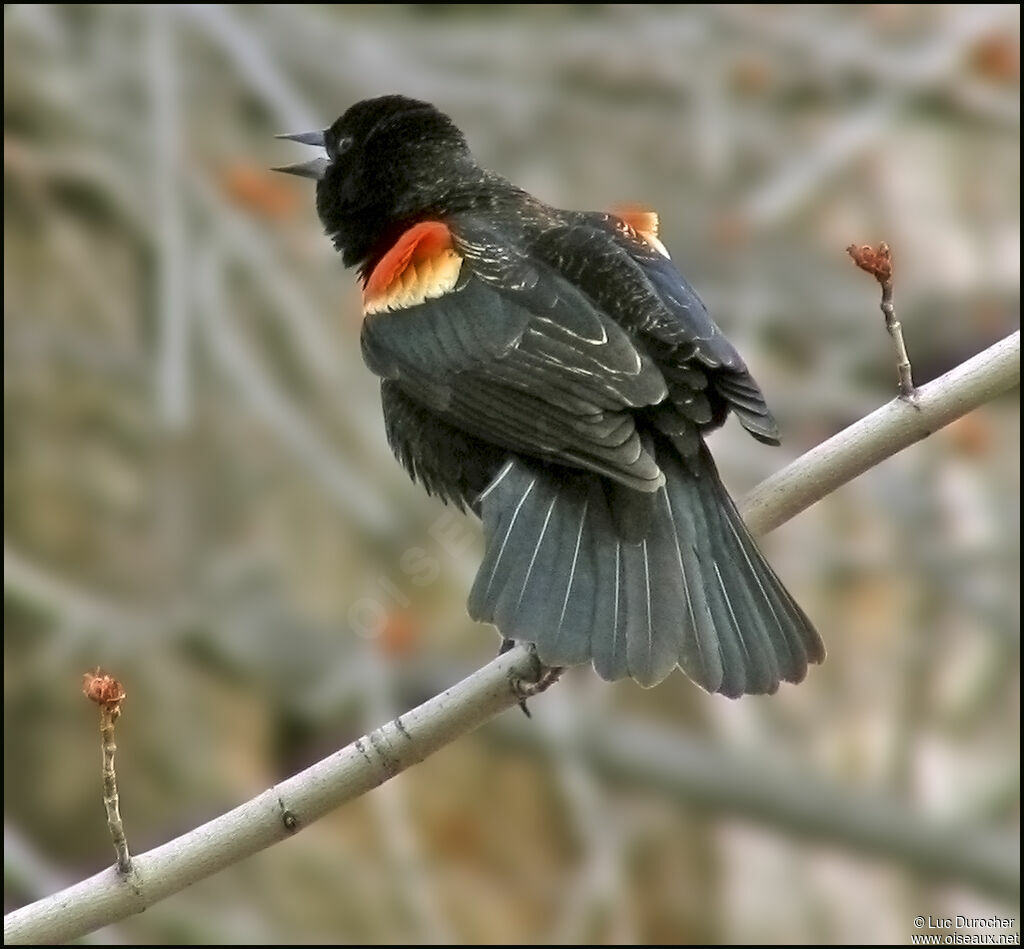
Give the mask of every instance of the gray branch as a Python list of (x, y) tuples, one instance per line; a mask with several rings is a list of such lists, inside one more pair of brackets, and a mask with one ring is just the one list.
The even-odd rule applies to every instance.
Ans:
[[(3, 933), (7, 943), (56, 943), (72, 939), (139, 912), (170, 895), (289, 836), (344, 803), (358, 797), (519, 702), (511, 680), (536, 678), (536, 661), (522, 645), (489, 663), (450, 689), (245, 804), (168, 843), (135, 858), (136, 873), (127, 881), (111, 868), (54, 895), (7, 914)], [(1019, 385), (1019, 333), (1014, 334), (921, 389), (916, 407), (897, 399), (815, 448), (754, 490), (744, 508), (750, 525), (758, 534), (771, 530), (859, 474), (980, 405)], [(987, 882), (990, 889), (1004, 893), (1018, 872), (1001, 851), (992, 851), (984, 840), (970, 846), (959, 839), (953, 853), (968, 869), (961, 878)], [(870, 825), (874, 815), (851, 808), (846, 838), (874, 852), (882, 852), (887, 835), (897, 834), (905, 822), (886, 818), (884, 834)], [(722, 798), (722, 786), (706, 781), (707, 768), (697, 758), (665, 758), (650, 775), (692, 773), (685, 779), (710, 802)], [(743, 776), (732, 807), (765, 819), (764, 806), (752, 790), (763, 789), (764, 781)], [(831, 815), (812, 810), (802, 826), (824, 829)], [(811, 804), (787, 802), (785, 818), (792, 825)], [(921, 866), (937, 858), (933, 844), (921, 850)], [(616, 747), (629, 749), (629, 743), (616, 741)]]
[(169, 896), (292, 835), (346, 802), (365, 794), (521, 700), (514, 681), (535, 681), (539, 672), (536, 659), (524, 645), (503, 654), (451, 688), (233, 810), (157, 848), (133, 858), (133, 873), (125, 879), (113, 866), (58, 893), (6, 915), (4, 922), (4, 943), (51, 944), (67, 942), (103, 926), (138, 913)]
[(787, 521), (854, 478), (982, 405), (1018, 387), (1020, 382), (1020, 334), (1018, 330), (936, 380), (917, 389), (915, 403), (897, 398), (815, 447), (763, 482), (746, 497), (741, 507), (746, 522), (755, 534), (765, 534)]

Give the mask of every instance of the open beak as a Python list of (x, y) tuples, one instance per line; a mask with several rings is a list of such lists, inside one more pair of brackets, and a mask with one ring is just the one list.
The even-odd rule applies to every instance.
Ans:
[(271, 168), (272, 171), (290, 174), (313, 179), (318, 181), (323, 178), (329, 163), (326, 158), (321, 157), (302, 163), (296, 163), (284, 166), (275, 167)]
[[(273, 168), (270, 170), (318, 180), (322, 179), (329, 164), (328, 158), (319, 157), (308, 161)], [(312, 146), (323, 148), (325, 143), (323, 130), (310, 132), (278, 135), (275, 138), (293, 141)]]
[(275, 136), (276, 139), (295, 141), (304, 144), (322, 148), (325, 147), (324, 131), (314, 131), (301, 133), (281, 134)]

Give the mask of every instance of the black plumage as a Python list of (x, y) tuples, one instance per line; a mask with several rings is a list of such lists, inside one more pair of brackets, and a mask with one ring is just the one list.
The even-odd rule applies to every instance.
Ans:
[[(356, 104), (321, 136), (328, 158), (290, 169), (317, 179), (317, 211), (345, 262), (362, 274), (366, 309), (361, 341), (366, 364), (380, 377), (388, 439), (402, 465), (432, 493), (479, 514), (488, 547), (468, 603), (473, 618), (493, 623), (509, 639), (532, 642), (546, 665), (591, 662), (604, 679), (631, 677), (647, 687), (660, 681), (677, 665), (702, 687), (729, 695), (774, 692), (781, 680), (798, 682), (825, 651), (811, 623), (765, 561), (724, 488), (702, 436), (733, 414), (756, 439), (777, 445), (778, 430), (756, 381), (655, 237), (624, 215), (564, 211), (548, 206), (475, 162), (460, 131), (430, 104), (392, 95)], [(320, 142), (315, 132), (299, 140)]]

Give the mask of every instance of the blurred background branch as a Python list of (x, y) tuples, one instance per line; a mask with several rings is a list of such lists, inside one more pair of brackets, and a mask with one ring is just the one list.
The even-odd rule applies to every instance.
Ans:
[(736, 817), (817, 842), (838, 845), (856, 853), (885, 858), (926, 879), (966, 884), (996, 898), (1014, 900), (1020, 889), (1019, 847), (998, 835), (980, 830), (975, 822), (927, 819), (884, 797), (846, 791), (767, 759), (754, 748), (725, 753), (706, 742), (650, 728), (649, 723), (630, 722), (624, 717), (597, 732), (584, 723), (573, 733), (571, 750), (512, 720), (503, 720), (499, 734), (513, 745), (557, 758), (567, 754), (592, 766), (597, 772), (617, 781), (661, 789), (688, 807)]

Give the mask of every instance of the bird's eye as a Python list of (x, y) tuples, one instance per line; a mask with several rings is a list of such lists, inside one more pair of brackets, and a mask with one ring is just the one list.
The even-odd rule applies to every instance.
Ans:
[(338, 139), (333, 150), (334, 153), (332, 157), (335, 158), (343, 154), (350, 149), (353, 143), (353, 139), (352, 136), (345, 136)]

